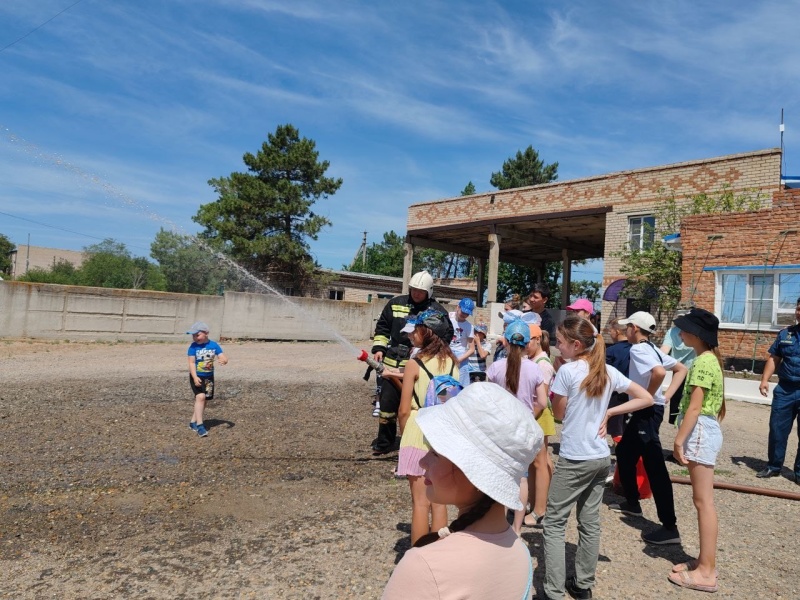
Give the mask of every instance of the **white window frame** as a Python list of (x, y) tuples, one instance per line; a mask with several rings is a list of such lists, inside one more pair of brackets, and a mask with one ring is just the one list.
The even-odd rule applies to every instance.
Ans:
[[(643, 250), (651, 248), (655, 242), (655, 216), (652, 214), (641, 214), (628, 217), (628, 242), (630, 250)], [(647, 219), (652, 219), (652, 228), (649, 232), (650, 237), (649, 241), (649, 245), (645, 246), (646, 235), (647, 231), (645, 227)], [(638, 244), (634, 244), (634, 237), (638, 238)]]
[[(800, 264), (781, 267), (721, 268), (710, 267), (705, 270), (715, 270), (715, 314), (720, 317), (720, 327), (724, 329), (771, 331), (777, 331), (787, 326), (795, 323), (796, 298), (800, 293), (787, 295), (785, 306), (780, 307), (780, 296), (781, 276), (794, 276), (800, 279)], [(743, 319), (743, 323), (722, 320), (726, 317), (723, 283), (724, 275), (734, 275), (744, 277), (746, 294)], [(763, 300), (772, 304), (769, 323), (753, 321), (754, 308), (760, 299), (755, 297), (756, 293), (753, 283), (755, 278), (766, 277), (772, 277), (770, 289), (771, 295)]]

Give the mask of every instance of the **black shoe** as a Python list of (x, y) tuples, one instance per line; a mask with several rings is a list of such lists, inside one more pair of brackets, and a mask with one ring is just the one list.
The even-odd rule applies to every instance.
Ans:
[(756, 473), (756, 477), (761, 478), (765, 478), (776, 477), (780, 475), (780, 471), (776, 471), (771, 469), (768, 467)]
[(800, 485), (800, 473), (796, 473), (794, 476), (794, 480), (795, 484)]
[(673, 529), (668, 529), (665, 527), (660, 527), (660, 528), (649, 533), (642, 533), (641, 536), (642, 540), (649, 544), (658, 545), (664, 545), (681, 544), (681, 540), (677, 528)]
[(567, 592), (573, 599), (579, 600), (592, 599), (592, 592), (590, 588), (584, 589), (577, 586), (576, 576), (569, 577), (564, 585)]

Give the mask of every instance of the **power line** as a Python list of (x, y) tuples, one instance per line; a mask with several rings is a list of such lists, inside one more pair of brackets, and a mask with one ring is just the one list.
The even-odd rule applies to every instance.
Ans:
[[(105, 241), (109, 237), (99, 237), (56, 226), (51, 225), (33, 220), (8, 213), (0, 211), (0, 215), (6, 216), (49, 228), (81, 236), (102, 241)], [(144, 250), (144, 248), (137, 246), (129, 246), (140, 250)], [(148, 253), (151, 250), (147, 249)]]
[(62, 14), (81, 2), (83, 0), (76, 0), (74, 3), (68, 6), (59, 12), (36, 27), (17, 39), (8, 44), (0, 49), (0, 53), (11, 47), (26, 38), (30, 35), (38, 30)]
[(103, 238), (59, 227), (36, 221), (15, 215), (7, 213), (0, 211), (0, 215), (2, 215), (14, 218), (25, 221), (42, 226), (78, 235), (94, 239), (103, 240), (107, 238)]

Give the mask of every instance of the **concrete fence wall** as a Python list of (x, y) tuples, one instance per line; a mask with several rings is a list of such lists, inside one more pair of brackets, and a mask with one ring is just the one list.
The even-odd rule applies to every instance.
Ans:
[(0, 337), (74, 340), (135, 341), (174, 340), (176, 335), (184, 335), (190, 324), (199, 319), (209, 324), (213, 339), (226, 338), (315, 341), (336, 339), (338, 335), (351, 340), (371, 339), (375, 323), (386, 301), (360, 303), (302, 298), (287, 298), (269, 295), (228, 292), (223, 296), (211, 296), (144, 291), (0, 281)]

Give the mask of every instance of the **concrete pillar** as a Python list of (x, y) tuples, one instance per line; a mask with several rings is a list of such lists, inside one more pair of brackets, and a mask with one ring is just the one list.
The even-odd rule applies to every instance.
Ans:
[(407, 241), (404, 245), (404, 258), (403, 271), (402, 294), (409, 294), (409, 282), (413, 274), (412, 274), (414, 250), (415, 246)]
[(568, 249), (564, 248), (562, 251), (562, 304), (561, 308), (565, 309), (570, 303), (571, 273), (571, 263)]
[(500, 236), (493, 231), (488, 235), (489, 249), (489, 260), (488, 283), (488, 295), (487, 299), (488, 303), (497, 302), (497, 284), (499, 268)]
[(477, 258), (477, 306), (484, 307), (483, 300), (484, 294), (486, 287), (484, 282), (484, 278), (486, 270), (486, 259), (482, 258)]

